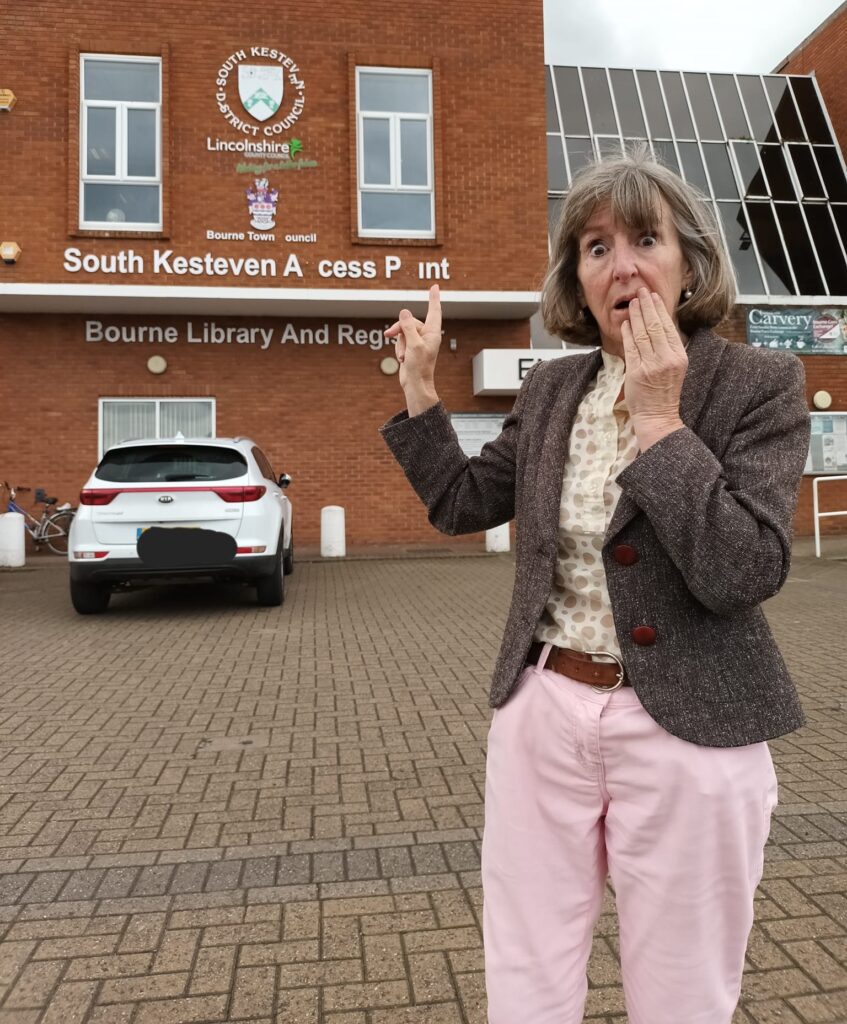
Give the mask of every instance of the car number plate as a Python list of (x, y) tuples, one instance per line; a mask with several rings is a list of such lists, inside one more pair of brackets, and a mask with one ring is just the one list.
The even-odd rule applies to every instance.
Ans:
[[(176, 523), (172, 524), (155, 524), (157, 528), (170, 529), (178, 528), (189, 529), (200, 529), (201, 527), (196, 524), (189, 524)], [(153, 527), (147, 526), (149, 527), (137, 528), (136, 539), (140, 538), (143, 533), (152, 528)]]

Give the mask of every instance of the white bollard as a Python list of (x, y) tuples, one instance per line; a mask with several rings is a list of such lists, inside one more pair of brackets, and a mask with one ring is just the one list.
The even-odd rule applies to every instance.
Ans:
[(485, 534), (486, 540), (486, 552), (510, 552), (510, 541), (509, 524), (506, 523), (492, 529), (486, 530)]
[(326, 506), (321, 509), (321, 557), (345, 557), (346, 553), (345, 526), (345, 509), (340, 506)]
[(0, 515), (0, 567), (20, 567), (25, 565), (25, 540), (24, 517), (21, 513), (9, 512)]

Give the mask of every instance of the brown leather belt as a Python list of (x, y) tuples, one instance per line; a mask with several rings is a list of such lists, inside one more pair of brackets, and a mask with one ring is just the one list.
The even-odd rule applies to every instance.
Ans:
[[(619, 680), (620, 667), (614, 662), (595, 661), (592, 655), (553, 645), (544, 667), (575, 680), (601, 687), (613, 687)], [(527, 663), (538, 664), (544, 645), (534, 641), (527, 657)], [(625, 671), (622, 685), (629, 686), (632, 685)]]

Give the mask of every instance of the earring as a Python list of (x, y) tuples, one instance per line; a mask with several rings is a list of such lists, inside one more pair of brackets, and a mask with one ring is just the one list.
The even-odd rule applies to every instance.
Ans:
[(687, 300), (691, 298), (693, 294), (692, 290), (690, 288), (686, 288), (683, 293), (683, 297)]

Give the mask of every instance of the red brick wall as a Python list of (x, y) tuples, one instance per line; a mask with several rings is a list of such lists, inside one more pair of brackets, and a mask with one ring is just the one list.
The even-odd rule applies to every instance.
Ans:
[[(791, 56), (779, 69), (782, 74), (814, 74), (833, 125), (837, 140), (842, 150), (847, 149), (847, 91), (844, 86), (844, 52), (847, 45), (847, 7), (845, 7), (826, 24)], [(812, 395), (818, 390), (824, 389), (830, 392), (833, 398), (832, 409), (839, 410), (847, 409), (847, 360), (838, 356), (809, 356), (804, 358), (807, 377), (807, 391), (810, 407)], [(796, 523), (797, 534), (809, 534), (813, 532), (811, 477), (804, 477)], [(847, 487), (842, 483), (834, 483), (821, 488), (821, 511), (847, 509)], [(847, 532), (847, 517), (822, 521), (821, 530), (822, 534)]]
[[(16, 200), (3, 208), (3, 238), (17, 239), (25, 252), (16, 267), (2, 267), (1, 281), (268, 287), (268, 279), (220, 277), (212, 279), (149, 273), (151, 249), (171, 247), (177, 253), (284, 258), (290, 250), (300, 256), (306, 278), (280, 281), (286, 285), (349, 288), (352, 282), (317, 277), (318, 259), (367, 259), (391, 253), (403, 259), (403, 271), (391, 280), (353, 281), (353, 287), (419, 287), (417, 260), (449, 259), (453, 289), (534, 289), (546, 263), (546, 168), (542, 5), (521, 0), (475, 0), (449, 9), (432, 1), (404, 5), (381, 0), (351, 6), (343, 3), (236, 7), (223, 0), (188, 0), (172, 4), (142, 0), (117, 0), (107, 5), (92, 1), (45, 0), (37, 5), (13, 4), (3, 18), (3, 87), (15, 91), (18, 105), (3, 119), (3, 192)], [(162, 55), (164, 83), (165, 232), (155, 237), (77, 230), (79, 106), (78, 52)], [(355, 199), (355, 104), (352, 69), (355, 64), (433, 67), (437, 237), (435, 241), (395, 243), (354, 239)], [(298, 121), (275, 141), (303, 140), (302, 157), (318, 160), (319, 167), (267, 172), (271, 184), (280, 191), (276, 243), (206, 241), (205, 230), (248, 230), (245, 190), (254, 177), (234, 170), (245, 154), (208, 152), (206, 136), (236, 140), (246, 137), (227, 124), (215, 101), (217, 69), (232, 52), (252, 46), (277, 47), (298, 62), (305, 84), (305, 108)], [(63, 251), (77, 245), (86, 253), (109, 254), (130, 247), (145, 256), (146, 274), (129, 277), (63, 271)], [(317, 232), (318, 244), (279, 242), (285, 233)], [(237, 106), (233, 70), (227, 98)]]
[(843, 7), (839, 13), (795, 52), (779, 70), (783, 74), (815, 74), (837, 138), (843, 152), (847, 148), (847, 90), (845, 84), (844, 54), (847, 47), (847, 7)]
[[(41, 486), (76, 504), (79, 490), (97, 462), (99, 397), (216, 397), (218, 436), (246, 435), (260, 443), (277, 471), (290, 473), (298, 544), (317, 544), (320, 534), (320, 508), (331, 503), (345, 506), (348, 545), (444, 543), (443, 537), (428, 524), (425, 512), (378, 432), (379, 426), (405, 406), (397, 375), (385, 376), (378, 366), (388, 351), (375, 352), (365, 347), (276, 344), (263, 351), (254, 346), (188, 345), (185, 341), (185, 318), (103, 318), (110, 324), (146, 322), (179, 325), (181, 339), (173, 345), (85, 342), (83, 317), (0, 316), (0, 355), (3, 367), (5, 424), (0, 436), (0, 479), (33, 487)], [(443, 346), (436, 375), (439, 394), (451, 412), (508, 412), (512, 397), (472, 398), (471, 361), (480, 348), (530, 346), (527, 321), (455, 321), (447, 324), (445, 338), (457, 336), (457, 352)], [(279, 320), (214, 317), (215, 323), (280, 328)], [(152, 354), (165, 356), (169, 369), (159, 377), (147, 372), (146, 362)], [(363, 321), (358, 325), (372, 329), (383, 324)], [(305, 319), (296, 326), (316, 326)], [(480, 536), (468, 540), (478, 545)]]

